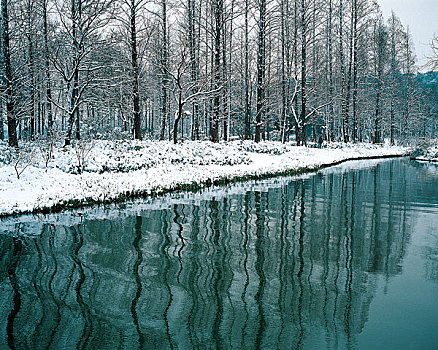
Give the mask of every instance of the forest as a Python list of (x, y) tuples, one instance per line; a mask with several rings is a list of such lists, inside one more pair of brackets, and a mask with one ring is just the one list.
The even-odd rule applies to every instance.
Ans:
[(218, 141), (238, 139), (290, 141), (302, 146), (322, 138), (327, 141), (383, 143), (386, 139), (392, 144), (407, 144), (414, 139), (438, 137), (438, 84), (437, 61), (432, 58), (427, 73), (420, 73), (410, 32), (395, 14), (385, 19), (377, 2), (368, 0), (46, 0), (1, 0), (1, 68), (0, 139), (8, 139), (9, 146), (16, 147), (22, 142), (44, 139), (59, 142), (66, 146), (79, 139), (133, 139), (170, 140), (177, 144), (185, 139)]

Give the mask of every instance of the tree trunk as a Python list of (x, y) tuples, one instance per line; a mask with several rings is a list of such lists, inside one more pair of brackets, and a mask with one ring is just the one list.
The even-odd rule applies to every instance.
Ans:
[(302, 41), (301, 54), (301, 103), (300, 126), (301, 132), (300, 141), (305, 145), (307, 144), (306, 131), (306, 112), (307, 96), (307, 77), (306, 73), (307, 67), (307, 34), (306, 11), (305, 0), (301, 0), (301, 37)]
[(256, 118), (255, 138), (255, 142), (260, 142), (261, 140), (262, 123), (263, 123), (265, 111), (265, 87), (266, 65), (266, 50), (265, 46), (266, 26), (266, 0), (259, 0), (259, 23), (258, 44), (257, 67), (257, 95)]
[(227, 77), (228, 68), (227, 55), (227, 46), (226, 48), (227, 40), (227, 27), (225, 21), (223, 24), (222, 47), (222, 80), (223, 84), (222, 95), (222, 99), (223, 133), (223, 140), (228, 142), (228, 121), (227, 117), (228, 101), (228, 94), (229, 96)]
[[(3, 102), (0, 98), (0, 140), (4, 140), (5, 136), (4, 131), (3, 109)], [(2, 36), (0, 40), (0, 66), (3, 67), (4, 67), (3, 47), (3, 33)], [(1, 81), (0, 82), (1, 88), (3, 88), (4, 79)]]
[[(298, 6), (298, 0), (294, 0), (294, 19), (293, 50), (294, 70), (298, 77), (299, 66), (298, 45), (298, 23), (299, 19)], [(295, 122), (295, 133), (297, 145), (300, 145), (301, 141), (301, 130), (299, 122), (296, 117)], [(298, 108), (298, 98), (295, 98), (294, 103), (294, 115), (296, 115)]]
[(79, 127), (80, 126), (79, 119), (79, 108), (78, 104), (79, 88), (79, 64), (81, 52), (80, 51), (80, 44), (78, 38), (78, 26), (80, 22), (81, 10), (81, 1), (78, 2), (78, 7), (76, 7), (76, 0), (71, 0), (71, 15), (74, 20), (72, 22), (72, 47), (74, 51), (74, 66), (73, 77), (72, 81), (69, 85), (70, 94), (69, 109), (69, 117), (66, 137), (65, 140), (65, 146), (67, 146), (71, 143), (71, 139), (73, 130), (74, 123), (76, 122), (77, 131), (76, 132), (76, 138), (79, 139), (80, 138)]
[(384, 61), (386, 40), (386, 36), (385, 29), (383, 23), (379, 23), (378, 26), (376, 36), (377, 34), (377, 48), (376, 52), (377, 56), (377, 74), (376, 95), (375, 118), (374, 143), (382, 143), (381, 132), (382, 123), (381, 108), (381, 98), (383, 82), (384, 65)]
[(233, 20), (234, 12), (235, 0), (231, 1), (230, 25), (229, 39), (228, 43), (229, 47), (228, 54), (228, 74), (227, 79), (228, 95), (227, 102), (228, 100), (227, 107), (227, 131), (226, 129), (227, 137), (227, 141), (230, 137), (231, 127), (231, 122), (232, 98), (232, 56), (233, 48), (232, 50), (233, 40), (233, 25), (234, 21)]
[(353, 43), (354, 37), (353, 39), (354, 33), (354, 4), (352, 4), (351, 9), (351, 13), (350, 36), (349, 52), (348, 63), (348, 71), (347, 76), (345, 80), (346, 85), (346, 89), (345, 96), (343, 96), (344, 106), (343, 105), (342, 117), (344, 129), (344, 142), (346, 143), (350, 141), (350, 104), (351, 86), (352, 80), (353, 58)]
[[(221, 62), (220, 62), (222, 53), (221, 50), (223, 22), (223, 0), (214, 0), (214, 4), (213, 8), (214, 14), (214, 49), (213, 56), (214, 60), (213, 75), (213, 79), (214, 89), (219, 90), (222, 84), (221, 80), (222, 76), (221, 71)], [(210, 141), (215, 142), (219, 142), (219, 125), (221, 113), (220, 110), (220, 103), (221, 97), (219, 93), (216, 93), (213, 100), (213, 117), (210, 126)]]
[(354, 17), (353, 34), (353, 91), (352, 98), (353, 120), (353, 142), (357, 141), (358, 134), (357, 111), (357, 106), (358, 84), (357, 78), (358, 70), (358, 63), (357, 59), (358, 53), (358, 42), (357, 44), (358, 36), (358, 31), (357, 27), (358, 21), (358, 10), (357, 0), (353, 0)]
[[(164, 140), (165, 138), (166, 122), (168, 118), (167, 103), (168, 105), (168, 92), (167, 88), (168, 82), (168, 51), (167, 28), (167, 0), (162, 0), (161, 4), (162, 6), (162, 36), (161, 59), (161, 75), (162, 73), (161, 82), (161, 121), (160, 140)], [(170, 124), (169, 127), (170, 130)]]
[(281, 17), (281, 102), (282, 100), (281, 109), (281, 116), (280, 120), (281, 124), (280, 128), (281, 138), (281, 142), (284, 143), (286, 142), (286, 134), (288, 126), (287, 121), (287, 92), (286, 85), (287, 87), (286, 70), (286, 6), (285, 2), (288, 0), (282, 0), (280, 5)]
[(132, 76), (133, 109), (134, 134), (134, 138), (138, 140), (142, 140), (141, 121), (140, 115), (139, 80), (139, 68), (138, 63), (137, 42), (136, 19), (136, 4), (135, 0), (131, 0), (131, 14), (130, 18), (131, 44), (131, 54)]
[(6, 101), (7, 116), (8, 136), (9, 146), (14, 147), (18, 147), (17, 131), (16, 130), (17, 127), (16, 118), (14, 107), (13, 86), (13, 82), (11, 62), (10, 45), (9, 20), (8, 11), (8, 0), (1, 0), (2, 14), (2, 32), (3, 46), (4, 74), (4, 81)]
[(29, 84), (30, 88), (30, 108), (29, 112), (31, 128), (31, 140), (34, 140), (35, 136), (37, 123), (36, 124), (35, 111), (35, 70), (34, 55), (33, 38), (32, 17), (31, 19), (32, 14), (31, 1), (28, 0), (26, 6), (27, 4), (27, 26), (28, 26), (27, 30), (28, 48), (29, 70), (30, 80)]
[(47, 0), (43, 0), (43, 25), (44, 47), (45, 72), (46, 84), (47, 111), (48, 135), (51, 136), (52, 132), (53, 124), (52, 101), (51, 81), (50, 70), (49, 54), (48, 41), (48, 33), (47, 10)]
[[(197, 53), (197, 39), (195, 21), (196, 23), (195, 4), (195, 0), (188, 0), (188, 18), (189, 40), (190, 62), (190, 68), (191, 80), (193, 83), (197, 82), (199, 75), (199, 61)], [(199, 105), (197, 101), (193, 101), (191, 110), (192, 112), (191, 134), (191, 138), (193, 141), (199, 139)], [(197, 93), (199, 89), (197, 86), (193, 86), (191, 93), (193, 94)]]
[(394, 99), (391, 100), (390, 118), (390, 145), (392, 146), (395, 144), (394, 139)]
[(3, 101), (0, 100), (0, 140), (4, 140), (5, 135), (4, 134), (4, 130), (3, 113)]
[(245, 128), (245, 140), (251, 140), (251, 126), (250, 103), (249, 94), (250, 92), (249, 71), (249, 22), (248, 18), (249, 12), (249, 0), (245, 0), (245, 46), (244, 53), (245, 57), (244, 78), (244, 94), (245, 94), (244, 98)]
[(348, 132), (347, 129), (348, 127), (346, 123), (344, 111), (345, 111), (345, 89), (346, 75), (345, 68), (344, 47), (343, 24), (344, 20), (344, 16), (343, 0), (340, 0), (339, 5), (339, 51), (340, 63), (341, 83), (340, 81), (341, 87), (341, 95), (342, 99), (341, 104), (341, 110), (342, 132), (342, 136), (345, 141), (345, 136)]
[(70, 145), (71, 141), (71, 138), (73, 130), (74, 122), (78, 120), (77, 112), (77, 108), (76, 104), (77, 100), (78, 84), (78, 71), (79, 70), (75, 69), (73, 82), (69, 83), (70, 96), (69, 115), (67, 128), (67, 132), (64, 145), (66, 146)]
[(182, 95), (182, 91), (180, 88), (178, 95), (178, 110), (177, 115), (174, 121), (173, 134), (173, 140), (174, 144), (177, 144), (178, 140), (178, 126), (180, 121), (182, 117), (183, 111)]
[(406, 143), (409, 132), (409, 125), (408, 125), (410, 118), (411, 111), (412, 89), (411, 83), (412, 65), (411, 61), (412, 59), (411, 55), (410, 36), (409, 27), (407, 33), (406, 31), (405, 43), (404, 43), (406, 65), (405, 70), (405, 91), (404, 108), (404, 112), (403, 129), (404, 140)]
[(354, 0), (353, 1), (351, 12), (350, 38), (349, 49), (348, 72), (346, 79), (346, 92), (344, 98), (343, 120), (344, 122), (344, 142), (348, 143), (350, 139), (349, 128), (349, 119), (350, 99), (352, 80), (353, 57), (354, 51), (353, 44), (354, 46), (354, 10), (355, 12), (354, 4)]
[(397, 31), (395, 14), (392, 12), (390, 29), (391, 33), (391, 88), (390, 86), (391, 92), (391, 96), (390, 119), (390, 141), (391, 147), (395, 143), (394, 139), (395, 129), (395, 103), (397, 87), (396, 86), (398, 70), (397, 69), (397, 61), (396, 35)]
[(334, 108), (332, 100), (334, 96), (333, 71), (333, 65), (332, 30), (333, 21), (332, 17), (333, 11), (332, 0), (329, 0), (329, 7), (328, 30), (328, 64), (329, 74), (328, 72), (329, 78), (329, 96), (330, 102), (328, 107), (329, 115), (329, 122), (327, 135), (327, 139), (333, 142), (335, 139), (335, 129), (334, 122), (335, 118), (334, 113)]

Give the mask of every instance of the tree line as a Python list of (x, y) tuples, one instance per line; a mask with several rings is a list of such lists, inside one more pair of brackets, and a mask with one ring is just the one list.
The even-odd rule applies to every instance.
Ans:
[(369, 0), (18, 0), (1, 0), (1, 70), (0, 139), (8, 138), (10, 146), (18, 146), (19, 140), (62, 137), (65, 145), (82, 138), (145, 138), (175, 141), (208, 139), (215, 142), (237, 138), (241, 139), (295, 141), (301, 146), (322, 137), (326, 141), (360, 142), (409, 142), (412, 138), (436, 136), (438, 131), (437, 84), (424, 84), (418, 75), (411, 35), (394, 13), (386, 21), (377, 2)]

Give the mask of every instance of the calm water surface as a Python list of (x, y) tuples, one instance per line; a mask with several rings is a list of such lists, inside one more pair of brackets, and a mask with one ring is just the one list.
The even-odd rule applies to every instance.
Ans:
[(436, 166), (402, 160), (371, 163), (370, 167), (351, 162), (349, 167), (335, 168), (307, 177), (286, 180), (280, 179), (155, 200), (144, 206), (134, 204), (125, 208), (95, 209), (32, 220), (28, 217), (15, 223), (4, 223), (0, 241), (0, 348), (33, 349), (299, 349), (438, 349), (438, 171)]

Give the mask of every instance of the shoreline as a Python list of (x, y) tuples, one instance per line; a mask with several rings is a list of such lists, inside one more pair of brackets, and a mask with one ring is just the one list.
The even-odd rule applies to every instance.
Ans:
[[(244, 154), (250, 159), (235, 165), (220, 165), (221, 155), (214, 154), (217, 164), (201, 165), (197, 164), (177, 165), (161, 162), (153, 166), (125, 172), (108, 172), (100, 173), (86, 172), (79, 174), (64, 172), (56, 168), (44, 169), (32, 166), (28, 174), (24, 171), (21, 179), (14, 179), (12, 174), (5, 178), (5, 169), (8, 168), (10, 174), (14, 169), (11, 165), (0, 167), (0, 194), (0, 219), (28, 214), (43, 214), (58, 213), (65, 210), (124, 202), (138, 198), (153, 198), (172, 193), (188, 191), (197, 191), (208, 187), (287, 176), (291, 176), (314, 172), (350, 161), (397, 158), (409, 156), (409, 149), (397, 147), (384, 147), (365, 144), (355, 147), (348, 146), (333, 148), (314, 149), (269, 142), (262, 152), (253, 151), (251, 147), (259, 146), (250, 142), (245, 145), (252, 150)], [(225, 149), (229, 153), (225, 158), (233, 157), (235, 152), (239, 157), (245, 158), (235, 150), (236, 145), (228, 144), (221, 148), (232, 146), (231, 150)], [(278, 150), (277, 147), (284, 147), (284, 153), (268, 154), (264, 151)], [(194, 143), (176, 151), (187, 151), (188, 147), (196, 148), (198, 144)], [(203, 144), (203, 149), (216, 148), (217, 145)]]
[(430, 159), (418, 157), (419, 158), (415, 157), (410, 157), (410, 159), (414, 161), (418, 161), (432, 163), (437, 163), (438, 165), (438, 159)]

